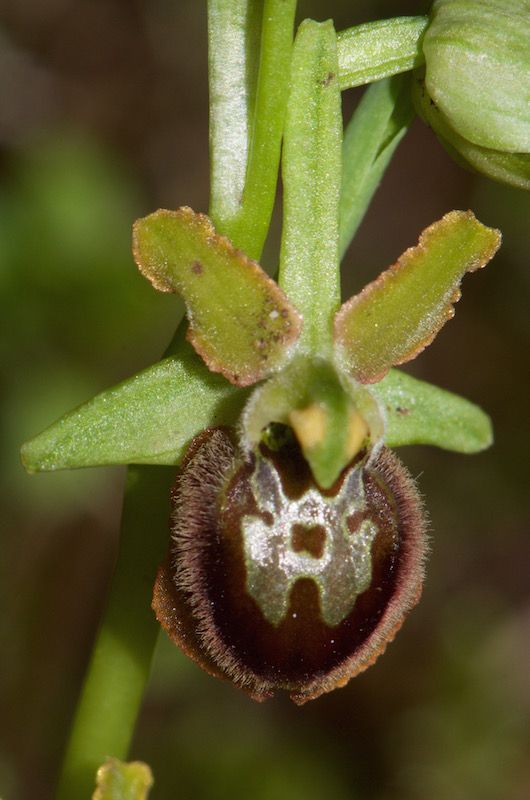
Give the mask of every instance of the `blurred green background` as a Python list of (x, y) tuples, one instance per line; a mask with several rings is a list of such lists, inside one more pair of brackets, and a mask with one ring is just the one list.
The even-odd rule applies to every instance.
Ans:
[[(2, 299), (1, 557), (0, 796), (4, 800), (44, 800), (52, 796), (54, 779), (115, 559), (123, 477), (122, 469), (87, 470), (69, 474), (26, 476), (18, 460), (19, 445), (69, 408), (160, 357), (181, 311), (176, 299), (156, 294), (136, 271), (129, 252), (132, 220), (158, 206), (208, 208), (206, 29), (205, 2), (166, 0), (7, 0), (0, 4), (0, 292)], [(502, 228), (505, 244), (491, 267), (466, 279), (457, 316), (410, 371), (479, 402), (494, 418), (497, 444), (485, 454), (469, 458), (418, 447), (400, 451), (418, 481), (430, 511), (432, 546), (424, 597), (383, 659), (344, 689), (297, 709), (283, 696), (260, 706), (203, 673), (161, 638), (132, 754), (151, 763), (156, 781), (151, 798), (293, 800), (525, 800), (530, 796), (529, 458), (529, 196), (476, 178), (453, 165), (429, 130), (417, 119), (401, 147), (344, 263), (345, 295), (352, 294), (417, 240), (420, 230), (452, 208), (472, 208), (483, 222)], [(381, 17), (424, 12), (428, 4), (415, 2), (313, 2), (300, 2), (300, 15), (335, 19), (338, 28)], [(279, 226), (276, 219), (265, 260), (273, 267)], [(350, 91), (344, 98), (348, 113), (360, 95)]]

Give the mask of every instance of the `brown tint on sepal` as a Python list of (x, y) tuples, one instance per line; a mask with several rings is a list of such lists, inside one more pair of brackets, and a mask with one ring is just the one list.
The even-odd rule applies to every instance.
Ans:
[(142, 274), (160, 291), (179, 293), (184, 299), (189, 322), (188, 339), (211, 371), (220, 373), (236, 386), (250, 386), (284, 365), (289, 358), (290, 350), (299, 337), (302, 324), (300, 316), (281, 289), (258, 264), (232, 245), (227, 238), (218, 234), (209, 218), (186, 207), (173, 211), (161, 209), (136, 222), (133, 229), (133, 255)]
[(373, 463), (367, 463), (366, 454), (359, 454), (329, 490), (319, 491), (295, 441), (274, 453), (263, 446), (251, 460), (244, 460), (230, 431), (211, 429), (200, 434), (193, 442), (180, 471), (173, 495), (173, 533), (169, 561), (161, 568), (155, 589), (154, 604), (158, 619), (174, 641), (207, 672), (227, 678), (254, 698), (264, 700), (280, 689), (288, 690), (296, 703), (303, 703), (343, 684), (375, 661), (392, 639), (421, 592), (426, 544), (422, 505), (413, 481), (394, 454), (384, 449)]
[(344, 303), (335, 316), (334, 331), (338, 360), (342, 368), (361, 383), (376, 383), (384, 377), (390, 368), (413, 359), (430, 344), (447, 321), (454, 317), (454, 304), (461, 298), (460, 283), (465, 274), (483, 267), (493, 258), (501, 243), (500, 231), (483, 226), (470, 211), (452, 211), (423, 231), (417, 245), (406, 250), (395, 263), (364, 288), (360, 293)]

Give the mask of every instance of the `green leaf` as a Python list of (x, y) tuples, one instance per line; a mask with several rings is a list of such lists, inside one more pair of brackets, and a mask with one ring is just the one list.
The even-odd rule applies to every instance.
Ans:
[(343, 168), (340, 207), (339, 250), (341, 259), (351, 242), (387, 167), (396, 149), (406, 132), (414, 116), (414, 111), (410, 97), (410, 76), (397, 76), (373, 84), (366, 90), (345, 131), (342, 153)]
[[(290, 68), (296, 0), (264, 0), (259, 65), (254, 111), (249, 131), (250, 137), (246, 173), (242, 197), (235, 210), (228, 214), (220, 214), (215, 207), (213, 217), (214, 223), (223, 222), (223, 231), (236, 245), (253, 258), (259, 258), (267, 234), (275, 198), (282, 137), (290, 82)], [(213, 174), (219, 179), (221, 166)], [(231, 180), (229, 169), (225, 180)], [(228, 141), (232, 134), (231, 129), (228, 133)]]
[(290, 347), (298, 338), (301, 326), (300, 318), (276, 283), (253, 261), (232, 246), (228, 239), (217, 235), (208, 217), (185, 207), (175, 211), (160, 210), (136, 222), (133, 233), (133, 253), (140, 270), (158, 290), (177, 292), (183, 296), (190, 325), (188, 337), (211, 371), (220, 372), (235, 385), (246, 386), (265, 377), (288, 361)]
[(500, 232), (481, 225), (471, 212), (452, 211), (424, 231), (417, 246), (408, 249), (395, 264), (342, 306), (334, 321), (338, 362), (349, 374), (361, 383), (373, 383), (382, 379), (390, 367), (415, 358), (434, 338), (444, 324), (454, 313), (453, 305), (460, 297), (460, 282), (465, 273), (483, 267), (493, 256), (500, 245)]
[(210, 212), (217, 225), (219, 219), (227, 220), (236, 215), (239, 210), (244, 188), (256, 90), (262, 8), (262, 4), (253, 0), (208, 0), (208, 35), (210, 108), (209, 125), (211, 177)]
[(97, 771), (97, 787), (91, 800), (147, 800), (148, 793), (153, 784), (153, 776), (148, 765), (139, 761), (127, 763), (122, 762), (114, 758), (109, 758)]
[(268, 425), (273, 422), (285, 424), (293, 429), (317, 483), (326, 488), (332, 485), (342, 470), (368, 442), (375, 443), (381, 439), (384, 429), (378, 406), (371, 391), (339, 376), (333, 365), (322, 359), (310, 359), (302, 356), (294, 359), (288, 367), (256, 389), (247, 403), (242, 418), (242, 440), (250, 450), (256, 447)]
[(426, 86), (429, 94), (454, 130), (471, 143), (487, 148), (514, 153), (530, 153), (530, 5), (527, 0), (438, 0), (433, 5), (430, 24), (425, 34), (423, 45), (426, 64)]
[(305, 20), (300, 27), (295, 40), (292, 64), (292, 85), (286, 120), (283, 156), (284, 216), (280, 262), (279, 283), (302, 315), (304, 322), (301, 344), (315, 354), (327, 355), (331, 348), (332, 318), (340, 303), (340, 285), (338, 247), (338, 225), (340, 196), (342, 123), (340, 90), (337, 75), (336, 36), (331, 22), (321, 23)]
[(38, 436), (22, 446), (22, 461), (28, 472), (128, 463), (169, 465), (178, 463), (188, 443), (197, 432), (211, 425), (235, 425), (247, 395), (245, 391), (235, 389), (222, 378), (209, 372), (186, 342), (181, 340), (177, 354), (169, 357), (112, 388), (106, 390), (78, 408), (68, 413)]
[(392, 369), (382, 381), (372, 386), (371, 390), (385, 408), (387, 417), (387, 428), (384, 442), (390, 447), (417, 444), (433, 445), (444, 449), (469, 454), (479, 452), (490, 446), (493, 441), (491, 420), (479, 407), (469, 401), (450, 392), (414, 378), (401, 371)]
[(338, 55), (340, 85), (342, 90), (381, 79), (409, 70), (422, 64), (424, 60), (421, 44), (422, 37), (428, 22), (428, 17), (419, 16), (415, 17), (400, 17), (367, 23), (339, 32), (338, 37)]

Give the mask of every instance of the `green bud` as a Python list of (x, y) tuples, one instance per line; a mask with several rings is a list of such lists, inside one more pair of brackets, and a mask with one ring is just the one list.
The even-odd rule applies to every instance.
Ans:
[(418, 111), (438, 135), (451, 154), (466, 164), (496, 180), (525, 188), (530, 188), (530, 5), (529, 0), (435, 0), (429, 25), (424, 38), (425, 71), (419, 74), (415, 94), (415, 100)]

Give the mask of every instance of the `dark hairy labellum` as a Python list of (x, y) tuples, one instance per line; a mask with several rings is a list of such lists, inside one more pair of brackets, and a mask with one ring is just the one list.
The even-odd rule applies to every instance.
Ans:
[(362, 452), (345, 468), (331, 489), (322, 490), (314, 480), (295, 440), (289, 437), (275, 450), (263, 444), (249, 458), (242, 454), (232, 430), (216, 428), (203, 431), (192, 442), (180, 470), (172, 496), (172, 538), (169, 553), (157, 576), (153, 605), (160, 623), (183, 651), (214, 676), (225, 677), (259, 701), (268, 698), (278, 689), (288, 690), (295, 702), (302, 703), (344, 684), (375, 661), (395, 635), (408, 611), (418, 600), (421, 590), (426, 543), (422, 504), (412, 479), (394, 453), (384, 448), (373, 458)]

